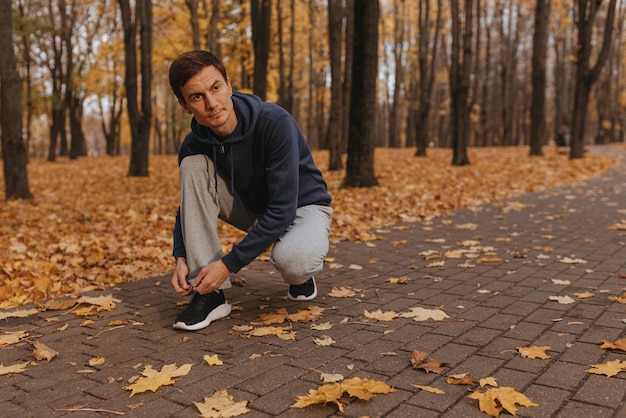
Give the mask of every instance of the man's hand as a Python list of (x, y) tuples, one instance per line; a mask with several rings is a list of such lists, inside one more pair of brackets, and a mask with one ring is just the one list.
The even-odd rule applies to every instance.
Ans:
[(219, 260), (205, 266), (199, 273), (196, 278), (192, 288), (194, 291), (200, 294), (206, 294), (217, 290), (228, 277), (231, 272), (221, 260)]
[(175, 270), (171, 279), (171, 282), (176, 292), (181, 295), (184, 296), (190, 295), (194, 291), (191, 286), (187, 281), (189, 270), (185, 257), (179, 257), (176, 261), (176, 265)]

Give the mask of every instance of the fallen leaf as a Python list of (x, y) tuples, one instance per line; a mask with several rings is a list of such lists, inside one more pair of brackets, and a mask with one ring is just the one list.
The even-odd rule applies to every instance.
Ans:
[(496, 381), (496, 378), (492, 377), (488, 377), (479, 380), (480, 387), (483, 387), (487, 385), (495, 387), (499, 386), (498, 385)]
[(392, 277), (385, 280), (386, 282), (394, 284), (406, 284), (410, 283), (411, 279), (409, 277), (405, 276), (401, 277)]
[(419, 307), (413, 307), (409, 308), (409, 312), (400, 313), (400, 317), (407, 318), (412, 318), (416, 321), (425, 321), (431, 319), (435, 321), (441, 321), (450, 317), (445, 312), (439, 309), (427, 309)]
[(354, 291), (347, 287), (339, 287), (341, 288), (332, 287), (331, 291), (328, 294), (329, 297), (342, 298), (352, 297), (356, 294)]
[(151, 365), (146, 365), (142, 373), (144, 377), (141, 377), (129, 386), (124, 387), (124, 389), (131, 390), (129, 397), (131, 397), (138, 393), (142, 393), (148, 391), (156, 392), (156, 390), (162, 386), (175, 384), (175, 378), (187, 375), (191, 369), (192, 364), (185, 364), (177, 368), (175, 363), (173, 364), (164, 365), (160, 371), (156, 371)]
[(616, 375), (623, 371), (626, 371), (626, 361), (622, 361), (616, 359), (616, 360), (601, 364), (591, 365), (593, 369), (588, 369), (587, 372), (595, 374), (600, 374), (608, 376), (606, 377), (611, 377)]
[(412, 386), (421, 390), (436, 394), (445, 394), (445, 392), (443, 390), (429, 386), (427, 386), (411, 384), (411, 386)]
[(29, 335), (29, 331), (17, 331), (13, 332), (10, 332), (0, 335), (0, 348), (8, 345), (14, 344), (18, 342)]
[(233, 417), (245, 414), (251, 411), (247, 406), (248, 401), (243, 401), (235, 402), (232, 395), (228, 394), (227, 390), (218, 390), (210, 397), (204, 397), (204, 402), (194, 402), (200, 413), (203, 418), (224, 418)]
[(448, 384), (459, 385), (472, 385), (474, 384), (474, 380), (473, 376), (469, 373), (461, 373), (463, 374), (459, 374), (449, 375), (447, 378), (447, 382)]
[(550, 300), (558, 302), (560, 304), (565, 304), (563, 305), (570, 304), (576, 303), (575, 302), (575, 300), (570, 297), (566, 295), (567, 296), (550, 296), (549, 299)]
[(602, 344), (601, 349), (614, 349), (624, 351), (626, 352), (626, 337), (613, 341), (615, 342), (610, 342), (606, 340), (601, 340)]
[(568, 280), (552, 279), (551, 278), (552, 283), (559, 285), (569, 285), (572, 283)]
[(448, 368), (443, 366), (447, 362), (432, 359), (413, 367), (417, 369), (422, 369), (428, 373), (432, 372), (433, 373), (440, 375)]
[(290, 407), (295, 408), (304, 408), (310, 405), (332, 403), (336, 404), (340, 412), (344, 412), (343, 405), (340, 400), (344, 393), (362, 400), (369, 400), (377, 394), (385, 394), (395, 392), (395, 390), (382, 381), (378, 381), (365, 378), (363, 379), (356, 377), (337, 383), (325, 384), (317, 389), (310, 389), (306, 396), (296, 396), (296, 402)]
[(336, 343), (337, 342), (330, 337), (328, 336), (323, 336), (320, 338), (313, 338), (314, 341), (316, 345), (321, 346), (329, 346)]
[(96, 357), (89, 360), (88, 364), (92, 367), (101, 365), (105, 363), (105, 357), (103, 357), (99, 356), (101, 357)]
[(279, 308), (272, 312), (260, 314), (258, 317), (260, 323), (264, 325), (280, 324), (286, 321), (288, 314), (286, 308)]
[(524, 395), (516, 391), (511, 387), (502, 387), (498, 388), (489, 388), (484, 392), (476, 391), (469, 395), (470, 398), (479, 400), (479, 410), (497, 418), (503, 410), (505, 410), (515, 417), (517, 410), (516, 404), (528, 407), (539, 405), (531, 401)]
[(241, 335), (243, 336), (241, 337), (248, 338), (252, 336), (257, 336), (259, 337), (273, 335), (277, 336), (281, 339), (286, 340), (295, 340), (296, 332), (292, 331), (290, 327), (262, 327), (260, 328), (255, 328)]
[(14, 317), (17, 318), (21, 318), (31, 316), (35, 314), (40, 313), (40, 310), (36, 309), (32, 308), (34, 309), (25, 309), (17, 310), (9, 312), (0, 312), (0, 320), (1, 320)]
[(370, 312), (366, 310), (364, 310), (364, 314), (367, 318), (374, 319), (381, 321), (391, 321), (395, 318), (398, 317), (398, 313), (391, 311), (382, 312), (379, 308), (378, 310)]
[(299, 311), (296, 313), (288, 315), (287, 319), (293, 322), (306, 322), (315, 321), (321, 318), (323, 313), (327, 309), (312, 305), (306, 309)]
[(621, 304), (626, 304), (626, 292), (624, 292), (622, 296), (610, 296), (608, 297), (609, 301), (613, 302), (617, 302)]
[(410, 360), (413, 366), (416, 366), (424, 361), (428, 358), (429, 354), (425, 352), (417, 350), (413, 350), (411, 353)]
[(223, 365), (223, 361), (220, 360), (217, 354), (216, 354), (209, 356), (210, 355), (205, 355), (203, 356), (203, 360), (206, 361), (209, 366), (216, 366)]
[(332, 383), (339, 382), (343, 380), (344, 380), (344, 376), (340, 374), (333, 374), (321, 373), (320, 376), (321, 381), (325, 384), (328, 383)]
[(569, 264), (585, 264), (588, 262), (584, 260), (583, 259), (577, 258), (564, 257), (559, 260), (560, 263)]
[(553, 358), (544, 352), (552, 348), (549, 346), (532, 346), (530, 347), (517, 347), (518, 351), (522, 358), (526, 358), (535, 359), (537, 358), (542, 359), (548, 359)]
[(311, 324), (310, 329), (314, 330), (323, 331), (328, 330), (333, 328), (333, 324), (327, 322), (325, 323), (315, 324)]
[(30, 362), (28, 361), (23, 363), (19, 363), (9, 366), (4, 366), (1, 362), (0, 365), (0, 375), (4, 375), (21, 373), (26, 370), (26, 368), (29, 364)]
[(34, 348), (32, 355), (38, 360), (44, 360), (50, 361), (60, 353), (52, 349), (43, 343), (39, 341), (34, 341), (32, 344)]
[(595, 296), (595, 293), (589, 292), (588, 291), (586, 292), (574, 293), (575, 296), (580, 299), (587, 299), (591, 298)]

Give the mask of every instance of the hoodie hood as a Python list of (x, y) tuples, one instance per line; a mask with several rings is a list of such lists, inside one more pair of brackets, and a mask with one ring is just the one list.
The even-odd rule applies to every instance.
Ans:
[(228, 136), (223, 138), (218, 136), (209, 128), (199, 124), (194, 117), (191, 122), (191, 131), (201, 143), (209, 145), (227, 145), (239, 142), (250, 136), (254, 130), (261, 109), (262, 101), (258, 96), (244, 94), (233, 90), (232, 98), (237, 119), (237, 125), (234, 131)]

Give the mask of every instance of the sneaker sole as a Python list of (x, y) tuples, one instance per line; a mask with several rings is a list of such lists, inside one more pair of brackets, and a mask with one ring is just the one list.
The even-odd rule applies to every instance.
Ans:
[(204, 328), (210, 325), (210, 323), (214, 321), (225, 317), (229, 315), (232, 309), (230, 304), (224, 303), (212, 310), (209, 314), (206, 319), (202, 321), (195, 324), (189, 325), (183, 322), (177, 322), (172, 326), (176, 329), (191, 331), (196, 331)]
[(315, 299), (317, 295), (317, 285), (312, 295), (308, 296), (302, 295), (300, 295), (296, 297), (292, 296), (288, 290), (288, 292), (287, 296), (289, 300), (296, 301), (307, 301)]

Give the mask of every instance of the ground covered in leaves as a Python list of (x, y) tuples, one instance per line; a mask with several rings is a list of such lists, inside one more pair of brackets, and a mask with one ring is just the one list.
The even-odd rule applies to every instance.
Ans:
[[(0, 310), (80, 292), (170, 273), (174, 264), (171, 254), (174, 217), (178, 204), (178, 176), (176, 156), (152, 156), (150, 160), (150, 176), (146, 178), (127, 178), (128, 158), (102, 156), (69, 160), (62, 158), (56, 163), (36, 160), (29, 163), (29, 181), (35, 200), (1, 202), (0, 223)], [(413, 149), (376, 149), (375, 170), (380, 186), (366, 189), (341, 189), (344, 171), (327, 172), (328, 153), (322, 151), (313, 153), (327, 180), (335, 211), (331, 236), (332, 241), (371, 239), (370, 229), (400, 222), (412, 222), (443, 215), (446, 211), (476, 206), (587, 179), (602, 173), (613, 165), (613, 159), (588, 155), (582, 159), (570, 161), (567, 156), (547, 148), (545, 157), (528, 157), (527, 147), (475, 148), (469, 150), (470, 166), (454, 167), (450, 164), (452, 156), (449, 149), (430, 149), (427, 158), (415, 158)], [(221, 237), (226, 250), (241, 238), (241, 233), (223, 224)]]

